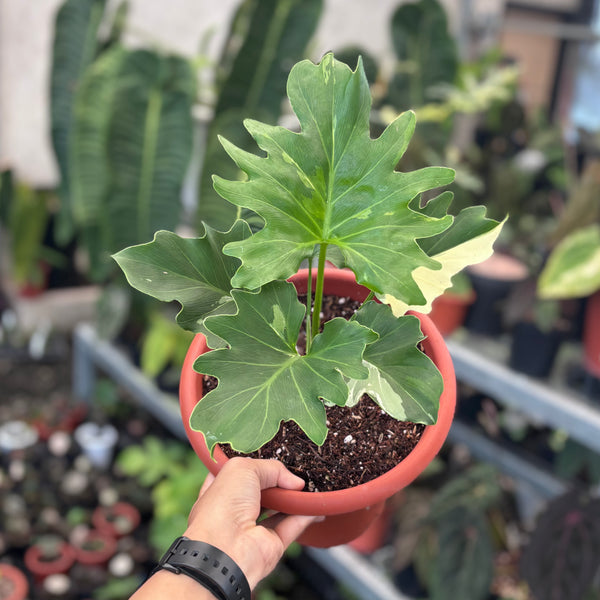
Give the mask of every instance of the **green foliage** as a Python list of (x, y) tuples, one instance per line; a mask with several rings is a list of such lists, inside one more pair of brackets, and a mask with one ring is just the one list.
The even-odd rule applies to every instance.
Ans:
[(111, 227), (109, 234), (109, 251), (115, 251), (127, 245), (149, 239), (158, 228), (173, 229), (179, 224), (180, 211), (180, 191), (191, 152), (192, 134), (191, 107), (195, 92), (195, 77), (187, 60), (174, 56), (163, 56), (144, 50), (129, 52), (125, 57), (119, 74), (120, 84), (115, 93), (107, 147), (111, 179), (107, 197), (109, 201), (105, 207)]
[(243, 264), (234, 277), (233, 284), (251, 289), (272, 280), (292, 276), (303, 260), (313, 257), (315, 246), (336, 246), (343, 258), (336, 265), (352, 268), (358, 281), (378, 293), (387, 293), (412, 303), (423, 304), (423, 296), (409, 275), (418, 265), (440, 268), (422, 252), (414, 240), (439, 233), (451, 226), (451, 217), (431, 218), (408, 209), (408, 203), (421, 192), (450, 183), (453, 177), (451, 169), (433, 167), (408, 173), (395, 172), (394, 168), (407, 147), (414, 128), (414, 115), (404, 112), (376, 141), (369, 138), (370, 94), (361, 64), (354, 72), (327, 54), (318, 66), (306, 61), (297, 64), (290, 73), (287, 92), (302, 129), (301, 134), (249, 120), (244, 124), (268, 157), (262, 158), (242, 151), (223, 139), (224, 147), (248, 177), (247, 181), (227, 181), (215, 176), (215, 189), (230, 202), (257, 212), (265, 220), (265, 227), (248, 241), (231, 243), (224, 250), (226, 254), (239, 257)]
[(521, 571), (535, 597), (551, 600), (577, 600), (584, 597), (590, 588), (598, 589), (597, 581), (598, 557), (600, 550), (600, 500), (583, 491), (572, 490), (554, 499), (539, 516), (528, 543), (523, 552), (521, 562)]
[(39, 263), (41, 255), (43, 241), (49, 216), (46, 196), (24, 185), (18, 185), (15, 190), (13, 198), (9, 208), (8, 227), (10, 238), (14, 280), (21, 285), (28, 283), (39, 283), (42, 276)]
[(145, 487), (152, 487), (171, 472), (173, 466), (184, 461), (188, 453), (183, 445), (176, 442), (166, 443), (153, 436), (145, 436), (142, 445), (131, 445), (124, 449), (118, 456), (116, 462), (117, 467), (127, 475), (136, 478), (139, 484)]
[(563, 239), (552, 252), (539, 278), (538, 292), (542, 298), (567, 298), (587, 296), (600, 289), (600, 224), (594, 224), (573, 232)]
[(493, 574), (493, 560), (494, 556), (492, 536), (486, 513), (500, 502), (501, 491), (495, 470), (487, 465), (477, 465), (449, 482), (434, 496), (415, 557), (417, 570), (426, 584), (431, 600), (449, 600), (455, 598), (467, 598), (471, 600), (487, 599)]
[(0, 224), (7, 225), (10, 208), (14, 194), (14, 181), (12, 169), (5, 169), (0, 172)]
[(94, 60), (99, 49), (98, 31), (104, 12), (105, 0), (66, 0), (61, 6), (56, 16), (51, 75), (50, 108), (52, 143), (57, 160), (61, 177), (60, 191), (61, 207), (56, 235), (60, 243), (66, 243), (73, 237), (74, 229), (69, 187), (70, 179), (70, 156), (72, 149), (73, 121), (73, 109), (79, 84), (85, 70)]
[(99, 25), (104, 17), (105, 0), (66, 0), (60, 9), (56, 21), (52, 78), (52, 112), (53, 144), (60, 170), (61, 208), (55, 233), (59, 243), (64, 244), (74, 236), (86, 252), (89, 264), (89, 277), (103, 282), (111, 273), (110, 253), (132, 244), (147, 240), (157, 228), (174, 229), (179, 223), (181, 211), (180, 192), (191, 153), (193, 128), (191, 110), (196, 92), (196, 77), (191, 65), (184, 59), (146, 50), (126, 50), (118, 43), (126, 19), (127, 4), (120, 5), (113, 19), (111, 31), (105, 41), (99, 38)]
[(143, 372), (150, 377), (156, 377), (171, 365), (181, 367), (185, 358), (186, 352), (193, 337), (191, 333), (180, 328), (166, 315), (159, 311), (154, 311), (149, 318), (149, 326), (144, 335), (142, 342), (140, 365)]
[(149, 534), (151, 543), (158, 557), (162, 555), (172, 542), (174, 535), (183, 533), (187, 525), (187, 519), (208, 471), (189, 447), (173, 440), (165, 442), (153, 436), (147, 436), (141, 445), (132, 445), (123, 450), (117, 457), (116, 464), (124, 473), (137, 479), (140, 485), (150, 488), (154, 508), (154, 512)]
[(389, 86), (389, 101), (398, 111), (416, 108), (439, 98), (439, 87), (444, 84), (452, 84), (456, 77), (458, 66), (458, 53), (453, 36), (449, 33), (446, 15), (443, 6), (436, 0), (421, 0), (414, 3), (401, 4), (392, 17), (392, 39), (398, 60), (395, 74)]
[(399, 420), (432, 424), (437, 421), (438, 400), (443, 389), (443, 381), (430, 359), (415, 346), (414, 340), (422, 339), (418, 320), (411, 316), (395, 317), (389, 307), (375, 302), (368, 302), (356, 314), (356, 321), (376, 332), (379, 338), (367, 346), (362, 357), (369, 371), (367, 379), (354, 379), (348, 382), (349, 392), (348, 406), (357, 403), (364, 393), (368, 393), (391, 416)]
[[(255, 156), (222, 139), (225, 149), (247, 176), (247, 181), (231, 181), (215, 176), (215, 189), (232, 204), (253, 211), (264, 220), (265, 228), (248, 236), (248, 227), (238, 222), (227, 234), (207, 229), (204, 237), (186, 241), (160, 232), (153, 242), (120, 251), (115, 257), (135, 288), (163, 300), (178, 300), (183, 305), (177, 320), (194, 331), (207, 329), (223, 346), (196, 359), (195, 370), (216, 376), (220, 384), (197, 404), (191, 418), (192, 427), (203, 432), (210, 449), (218, 442), (229, 442), (235, 449), (250, 453), (268, 441), (277, 431), (281, 421), (295, 420), (315, 443), (323, 444), (327, 431), (323, 400), (343, 406), (355, 399), (351, 390), (367, 385), (384, 409), (397, 418), (408, 416), (427, 423), (435, 422), (442, 386), (435, 366), (414, 347), (423, 338), (414, 318), (394, 316), (388, 307), (369, 302), (349, 321), (334, 319), (320, 327), (326, 260), (354, 271), (357, 281), (381, 296), (423, 305), (427, 300), (413, 275), (417, 267), (437, 271), (444, 265), (428, 255), (433, 247), (442, 253), (483, 238), (482, 246), (487, 250), (501, 225), (485, 218), (484, 210), (472, 209), (455, 218), (446, 214), (448, 196), (442, 196), (428, 210), (419, 208), (419, 195), (452, 181), (453, 171), (436, 166), (407, 173), (394, 171), (415, 129), (413, 113), (403, 114), (376, 139), (371, 139), (369, 129), (371, 98), (361, 61), (354, 72), (329, 54), (317, 65), (304, 60), (291, 69), (287, 93), (301, 125), (300, 133), (250, 120), (244, 124), (266, 156)], [(296, 272), (304, 259), (312, 260), (319, 255), (312, 315), (297, 300), (294, 286), (284, 281)], [(302, 321), (306, 321), (306, 352), (296, 348)], [(448, 230), (448, 234), (434, 240), (430, 248), (424, 240)], [(482, 260), (475, 251), (470, 259)]]
[(96, 590), (93, 595), (94, 600), (122, 600), (123, 598), (127, 598), (134, 593), (141, 583), (140, 578), (137, 576), (133, 575), (125, 578), (115, 578), (111, 579), (105, 584)]
[[(305, 355), (298, 354), (296, 344), (306, 308), (298, 301), (294, 286), (288, 282), (276, 281), (263, 287), (259, 294), (234, 289), (233, 296), (239, 312), (235, 315), (209, 318), (206, 326), (214, 333), (227, 341), (230, 347), (204, 354), (197, 359), (194, 368), (199, 372), (216, 376), (220, 382), (219, 386), (208, 394), (194, 411), (190, 423), (194, 429), (203, 430), (209, 450), (218, 442), (228, 442), (238, 451), (251, 453), (266, 443), (278, 432), (280, 422), (292, 415), (294, 420), (316, 444), (322, 445), (327, 434), (325, 410), (321, 399), (342, 406), (348, 401), (348, 389), (342, 376), (362, 379), (367, 375), (361, 359), (366, 344), (378, 337), (369, 328), (338, 318), (328, 321)], [(245, 426), (250, 419), (254, 427)]]
[(214, 117), (209, 130), (199, 189), (199, 203), (197, 218), (211, 225), (222, 229), (229, 228), (239, 214), (235, 208), (222, 200), (214, 191), (211, 176), (216, 172), (230, 178), (236, 178), (239, 172), (228, 158), (218, 140), (218, 135), (223, 135), (242, 148), (248, 149), (252, 148), (252, 141), (242, 126), (243, 119), (250, 117), (274, 124), (280, 116), (289, 66), (303, 57), (307, 45), (317, 25), (322, 9), (323, 0), (245, 0), (239, 7), (233, 21), (220, 63), (219, 80), (219, 91)]

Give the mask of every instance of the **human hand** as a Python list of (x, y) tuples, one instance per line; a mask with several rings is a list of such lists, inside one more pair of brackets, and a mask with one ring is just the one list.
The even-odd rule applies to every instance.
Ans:
[(319, 518), (306, 516), (275, 514), (257, 524), (261, 509), (260, 504), (261, 490), (272, 487), (294, 490), (301, 490), (304, 486), (304, 481), (287, 470), (281, 462), (274, 460), (260, 460), (245, 458), (233, 458), (226, 463), (216, 478), (212, 475), (208, 476), (192, 509), (184, 535), (191, 539), (206, 542), (218, 548), (230, 556), (244, 572), (251, 588), (272, 571), (288, 546), (299, 536), (306, 527)]

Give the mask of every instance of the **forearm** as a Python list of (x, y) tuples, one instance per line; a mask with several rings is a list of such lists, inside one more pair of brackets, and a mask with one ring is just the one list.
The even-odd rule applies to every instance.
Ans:
[(215, 596), (198, 582), (184, 574), (175, 574), (165, 570), (160, 570), (144, 583), (144, 584), (129, 600), (163, 600), (169, 598), (177, 598), (177, 600), (215, 600)]

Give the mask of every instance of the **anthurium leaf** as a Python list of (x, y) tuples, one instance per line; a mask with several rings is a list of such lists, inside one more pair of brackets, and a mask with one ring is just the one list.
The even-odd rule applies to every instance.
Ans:
[(233, 314), (236, 309), (230, 294), (230, 279), (239, 265), (239, 260), (222, 254), (222, 248), (227, 242), (246, 239), (251, 233), (245, 221), (237, 221), (228, 232), (223, 233), (206, 226), (204, 236), (197, 238), (182, 238), (172, 232), (160, 231), (156, 233), (152, 242), (126, 248), (113, 256), (133, 287), (162, 301), (178, 301), (183, 306), (176, 319), (180, 326), (191, 331), (206, 333), (209, 346), (222, 345), (214, 335), (204, 329), (203, 323), (207, 316), (218, 314)]
[(229, 348), (215, 350), (198, 357), (194, 366), (196, 371), (217, 377), (220, 384), (197, 404), (190, 419), (191, 428), (202, 432), (211, 451), (216, 443), (229, 443), (236, 450), (248, 453), (260, 448), (276, 434), (282, 421), (294, 420), (316, 444), (322, 444), (327, 434), (325, 410), (321, 399), (343, 406), (348, 399), (348, 390), (343, 376), (355, 378), (366, 377), (367, 371), (361, 360), (365, 345), (377, 338), (376, 334), (357, 323), (336, 318), (326, 323), (323, 332), (315, 337), (308, 355), (299, 355), (295, 346), (306, 308), (299, 302), (293, 285), (283, 281), (274, 281), (257, 292), (233, 290), (232, 294), (238, 308), (237, 315), (210, 317), (206, 323), (208, 328), (229, 344)]
[[(442, 233), (432, 237), (418, 240), (420, 248), (441, 265), (441, 269), (434, 270), (425, 266), (417, 267), (411, 275), (421, 289), (426, 300), (425, 304), (410, 304), (390, 294), (382, 296), (382, 301), (391, 306), (395, 315), (400, 316), (410, 309), (425, 313), (429, 313), (433, 301), (452, 285), (452, 277), (469, 265), (480, 262), (488, 258), (493, 253), (493, 245), (500, 233), (504, 222), (500, 222), (485, 217), (486, 208), (482, 206), (474, 206), (462, 210), (455, 218), (452, 226)], [(412, 209), (434, 216), (446, 211), (452, 198), (451, 193), (445, 193), (432, 200), (424, 208), (419, 208), (416, 202), (411, 203)]]
[(424, 303), (424, 298), (410, 275), (419, 266), (439, 269), (439, 264), (422, 251), (416, 240), (440, 233), (451, 224), (452, 217), (432, 218), (409, 208), (408, 203), (421, 192), (450, 183), (454, 172), (447, 168), (431, 167), (407, 173), (395, 172), (395, 167), (405, 151), (414, 130), (414, 114), (402, 113), (375, 141), (369, 136), (370, 92), (361, 61), (354, 72), (328, 54), (319, 65), (304, 60), (293, 67), (288, 80), (288, 96), (301, 124), (301, 134), (249, 120), (244, 125), (267, 156), (261, 157), (248, 153), (222, 139), (225, 149), (249, 178), (245, 181), (227, 181), (215, 176), (215, 189), (230, 202), (256, 212), (265, 222), (265, 228), (248, 241), (228, 244), (223, 252), (242, 259), (242, 265), (233, 280), (235, 287), (255, 288), (275, 279), (284, 279), (296, 272), (302, 260), (311, 256), (316, 245), (338, 247), (344, 265), (354, 271), (358, 282), (380, 293), (387, 292), (410, 303)]
[(600, 289), (600, 225), (594, 224), (573, 233), (562, 240), (555, 248), (551, 254), (545, 267), (540, 275), (538, 289), (540, 297), (547, 299), (553, 298), (557, 299), (587, 296)]
[(371, 329), (379, 335), (378, 339), (367, 346), (362, 359), (369, 371), (368, 379), (361, 380), (352, 380), (348, 383), (350, 400), (348, 404), (357, 402), (365, 392), (377, 402), (386, 413), (399, 420), (430, 424), (436, 423), (440, 397), (443, 389), (442, 377), (432, 361), (416, 347), (423, 337), (417, 317), (411, 316), (395, 317), (389, 307), (375, 302), (369, 302), (356, 313), (356, 321), (362, 325)]

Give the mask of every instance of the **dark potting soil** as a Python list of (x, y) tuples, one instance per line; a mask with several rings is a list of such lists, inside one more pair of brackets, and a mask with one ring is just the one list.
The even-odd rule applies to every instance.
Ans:
[[(366, 393), (354, 407), (326, 407), (328, 435), (322, 447), (313, 443), (293, 421), (283, 422), (277, 435), (268, 443), (256, 452), (246, 455), (235, 452), (228, 444), (221, 447), (228, 457), (239, 456), (275, 459), (282, 461), (290, 471), (304, 479), (307, 491), (330, 491), (352, 487), (369, 481), (383, 474), (395, 466), (410, 453), (419, 440), (424, 430), (424, 425), (398, 421), (386, 414)], [(349, 318), (361, 303), (346, 298), (327, 296), (323, 304), (323, 322), (338, 316)], [(217, 386), (217, 379), (204, 375), (204, 394)]]

